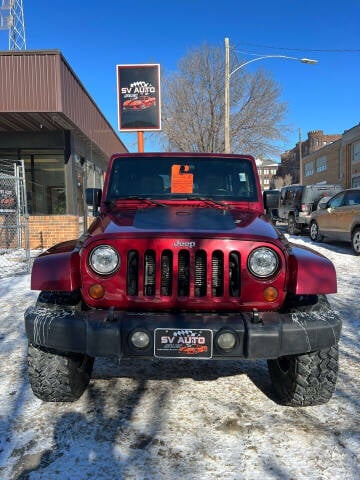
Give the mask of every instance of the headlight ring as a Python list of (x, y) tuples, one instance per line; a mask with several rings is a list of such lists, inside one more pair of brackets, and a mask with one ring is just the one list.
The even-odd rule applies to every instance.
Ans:
[(114, 248), (109, 245), (99, 245), (92, 250), (89, 256), (89, 265), (92, 270), (96, 273), (100, 275), (109, 275), (115, 272), (120, 266), (121, 261), (120, 257), (118, 253)]
[(248, 258), (248, 268), (251, 273), (255, 276), (261, 278), (267, 278), (273, 276), (278, 270), (280, 264), (280, 260), (278, 255), (275, 251), (270, 248), (266, 247), (259, 247), (252, 251)]

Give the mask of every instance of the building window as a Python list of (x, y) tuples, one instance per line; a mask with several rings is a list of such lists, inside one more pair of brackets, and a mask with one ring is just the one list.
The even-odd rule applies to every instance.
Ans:
[(323, 156), (316, 159), (316, 172), (318, 173), (323, 172), (327, 170), (327, 160), (326, 156)]
[(272, 169), (271, 172), (272, 175), (276, 175), (277, 171), (276, 169)]
[(63, 151), (56, 150), (52, 151), (47, 151), (21, 152), (25, 166), (29, 213), (35, 215), (60, 214), (66, 214), (65, 178), (64, 165), (64, 155)]
[(94, 164), (89, 162), (86, 162), (86, 188), (103, 188), (103, 173), (101, 169), (99, 168)]
[(268, 169), (264, 169), (263, 173), (265, 174), (263, 175), (268, 175), (269, 174), (269, 170)]
[(360, 188), (360, 176), (357, 176), (352, 178), (352, 188)]
[(264, 185), (269, 185), (269, 179), (267, 178), (265, 178), (263, 182)]
[(313, 162), (309, 162), (304, 165), (304, 170), (305, 176), (312, 176), (314, 172), (314, 166)]
[(355, 143), (352, 146), (352, 163), (355, 163), (360, 162), (360, 141)]

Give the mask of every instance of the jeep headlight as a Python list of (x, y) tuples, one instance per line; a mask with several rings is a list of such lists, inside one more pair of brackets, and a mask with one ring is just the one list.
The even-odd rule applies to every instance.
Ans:
[(272, 276), (277, 270), (279, 266), (279, 258), (277, 254), (272, 249), (265, 247), (259, 247), (251, 252), (248, 259), (248, 267), (250, 271), (254, 276), (264, 278)]
[(103, 275), (108, 275), (114, 272), (119, 268), (120, 264), (120, 257), (117, 251), (112, 247), (108, 245), (100, 245), (92, 250), (89, 257), (89, 264), (92, 269), (98, 274)]

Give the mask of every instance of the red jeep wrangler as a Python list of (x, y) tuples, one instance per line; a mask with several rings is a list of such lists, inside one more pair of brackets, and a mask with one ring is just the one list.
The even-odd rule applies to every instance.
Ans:
[(330, 306), (325, 295), (336, 292), (336, 275), (333, 264), (326, 258), (307, 248), (292, 244), (266, 219), (256, 165), (252, 157), (239, 155), (178, 153), (140, 154), (115, 154), (110, 160), (103, 191), (94, 188), (87, 191), (88, 204), (92, 204), (96, 218), (82, 238), (55, 245), (37, 258), (32, 270), (32, 289), (41, 291), (37, 303), (25, 312), (25, 324), (29, 342), (28, 365), (29, 378), (34, 394), (44, 401), (73, 401), (79, 398), (89, 383), (94, 357), (105, 356), (161, 359), (165, 362), (181, 359), (206, 360), (267, 359), (271, 379), (280, 403), (295, 406), (313, 405), (327, 402), (334, 391), (338, 366), (338, 344), (341, 327), (340, 317)]

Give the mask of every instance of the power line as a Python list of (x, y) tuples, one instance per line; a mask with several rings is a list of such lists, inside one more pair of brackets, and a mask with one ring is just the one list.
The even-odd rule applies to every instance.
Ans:
[(263, 48), (279, 50), (294, 51), (303, 51), (323, 53), (360, 53), (360, 49), (316, 49), (300, 48), (278, 47), (266, 45), (262, 45), (242, 42), (242, 43), (232, 48), (236, 48), (241, 45), (242, 46), (250, 46), (258, 48)]

